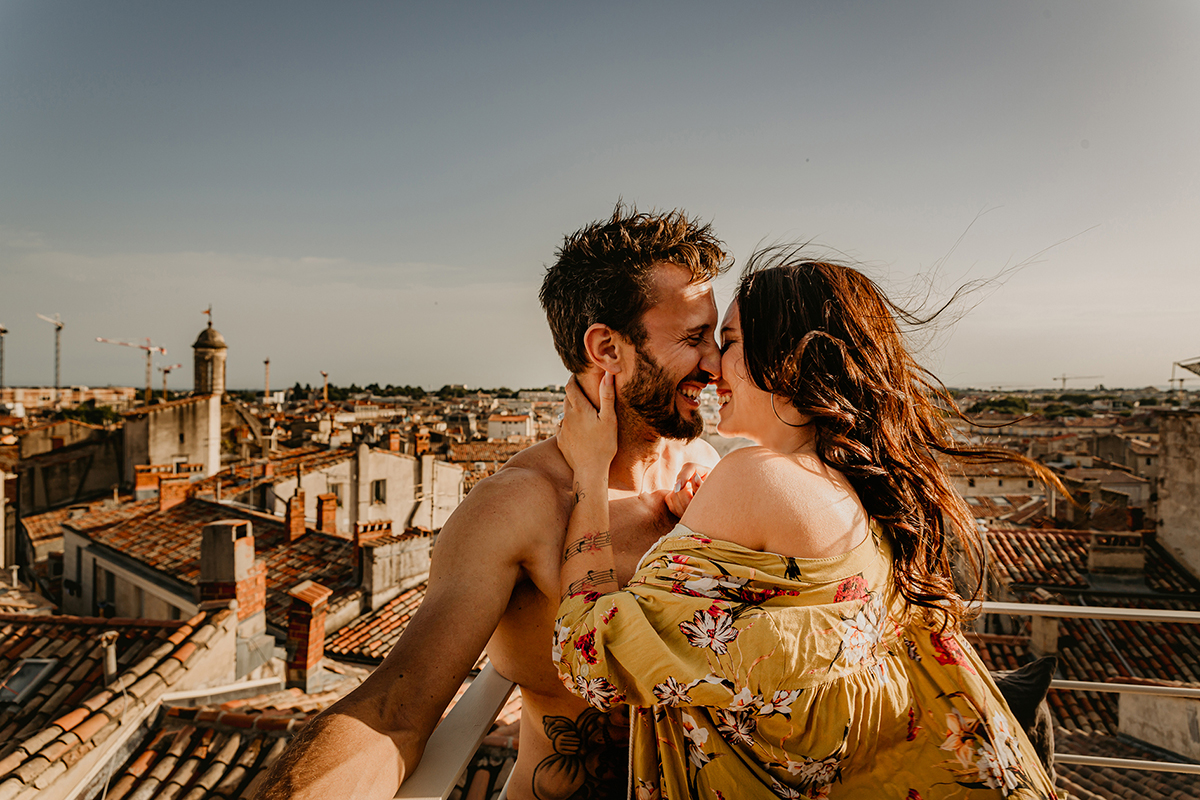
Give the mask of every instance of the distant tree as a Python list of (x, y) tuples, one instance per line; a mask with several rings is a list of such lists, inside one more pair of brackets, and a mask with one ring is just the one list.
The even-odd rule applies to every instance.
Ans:
[(1004, 396), (980, 401), (971, 406), (967, 413), (974, 414), (990, 412), (1009, 414), (1024, 414), (1029, 412), (1029, 402), (1023, 398), (1011, 396)]
[(70, 419), (94, 425), (101, 425), (117, 422), (120, 418), (119, 413), (113, 408), (107, 405), (97, 407), (94, 399), (87, 401), (76, 408), (59, 410), (52, 415), (52, 419), (60, 421)]
[(1059, 395), (1056, 399), (1060, 402), (1072, 403), (1076, 405), (1089, 405), (1094, 398), (1091, 394), (1071, 393), (1066, 393)]

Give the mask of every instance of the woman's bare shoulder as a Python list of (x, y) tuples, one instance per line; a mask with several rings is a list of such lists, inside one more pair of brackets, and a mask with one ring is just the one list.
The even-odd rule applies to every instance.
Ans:
[(728, 453), (717, 465), (696, 494), (681, 521), (687, 527), (711, 537), (730, 540), (747, 547), (801, 557), (824, 557), (843, 540), (848, 529), (865, 523), (865, 517), (854, 493), (818, 460), (781, 454), (762, 447), (747, 447)]

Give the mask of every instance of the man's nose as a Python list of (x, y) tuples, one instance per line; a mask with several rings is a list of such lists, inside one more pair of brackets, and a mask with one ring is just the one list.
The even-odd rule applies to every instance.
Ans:
[(720, 350), (714, 337), (709, 337), (706, 341), (701, 357), (699, 368), (710, 376), (710, 382), (715, 383), (721, 378), (721, 357)]

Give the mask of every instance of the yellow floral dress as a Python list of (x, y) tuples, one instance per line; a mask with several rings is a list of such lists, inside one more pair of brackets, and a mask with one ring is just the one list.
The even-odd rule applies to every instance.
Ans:
[(959, 636), (920, 626), (891, 587), (891, 542), (877, 529), (856, 549), (835, 558), (809, 560), (750, 550), (730, 542), (702, 537), (681, 525), (648, 552), (630, 584), (620, 592), (568, 596), (559, 609), (553, 654), (566, 687), (600, 710), (625, 702), (632, 708), (631, 773), (635, 798), (899, 798), (906, 800), (945, 798), (1054, 798), (1054, 791), (1034, 752), (972, 647)]

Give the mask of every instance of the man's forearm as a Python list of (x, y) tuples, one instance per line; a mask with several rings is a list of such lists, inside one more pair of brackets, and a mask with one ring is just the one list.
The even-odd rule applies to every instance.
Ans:
[(353, 798), (357, 800), (391, 800), (407, 771), (415, 768), (420, 752), (402, 753), (407, 748), (399, 746), (393, 738), (353, 716), (337, 711), (335, 706), (312, 720), (297, 734), (269, 771), (258, 795), (258, 800), (285, 800)]

